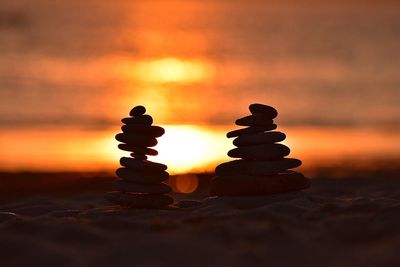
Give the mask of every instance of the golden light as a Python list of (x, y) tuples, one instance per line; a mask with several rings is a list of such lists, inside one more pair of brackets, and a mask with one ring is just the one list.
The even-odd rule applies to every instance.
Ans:
[(168, 171), (173, 174), (183, 173), (193, 171), (202, 171), (209, 170), (212, 164), (219, 161), (222, 158), (226, 157), (226, 152), (229, 146), (229, 142), (220, 141), (227, 139), (222, 136), (205, 127), (194, 126), (190, 125), (169, 125), (165, 126), (166, 134), (159, 139), (159, 143), (156, 147), (160, 154), (154, 158), (157, 161), (168, 165)]
[[(34, 129), (24, 132), (13, 130), (3, 130), (0, 134), (0, 145), (2, 152), (0, 158), (2, 170), (11, 171), (31, 170), (38, 171), (113, 171), (119, 167), (119, 157), (124, 156), (129, 156), (129, 152), (123, 152), (117, 148), (118, 142), (113, 138), (119, 130), (119, 125), (107, 130)], [(308, 168), (326, 162), (337, 162), (345, 159), (359, 161), (371, 157), (377, 159), (384, 157), (395, 159), (400, 148), (398, 132), (377, 130), (364, 129), (362, 132), (357, 130), (329, 129), (296, 128), (286, 127), (280, 130), (288, 134), (285, 142), (291, 149), (290, 157), (295, 157), (303, 160), (303, 168)], [(165, 125), (166, 134), (159, 139), (159, 144), (155, 147), (161, 154), (155, 157), (149, 157), (149, 160), (163, 163), (168, 165), (168, 172), (173, 175), (194, 172), (212, 171), (219, 163), (230, 160), (226, 154), (233, 146), (231, 142), (225, 135), (231, 126), (212, 127), (185, 125)], [(9, 140), (19, 140), (14, 142)], [(20, 153), (24, 149), (24, 153)]]
[(189, 59), (185, 60), (172, 57), (166, 58), (148, 60), (144, 60), (137, 63), (128, 60), (120, 62), (118, 68), (118, 72), (128, 79), (134, 79), (149, 84), (154, 84), (177, 83), (186, 84), (209, 81), (214, 77), (215, 71), (213, 65), (203, 60)]

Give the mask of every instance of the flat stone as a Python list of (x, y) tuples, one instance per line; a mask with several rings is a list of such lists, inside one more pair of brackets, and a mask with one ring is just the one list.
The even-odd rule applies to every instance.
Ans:
[(158, 137), (162, 136), (165, 132), (164, 128), (157, 126), (147, 126), (135, 124), (125, 124), (127, 125), (123, 125), (121, 128), (124, 133), (133, 134), (140, 134), (154, 137)]
[(116, 140), (120, 142), (139, 147), (151, 147), (156, 146), (158, 142), (155, 138), (144, 135), (134, 134), (120, 133), (115, 136)]
[(153, 122), (153, 118), (149, 115), (139, 115), (141, 116), (133, 117), (123, 118), (121, 121), (122, 123), (127, 124), (143, 125), (147, 125), (150, 126)]
[(258, 160), (275, 160), (280, 159), (290, 154), (290, 150), (287, 146), (280, 144), (260, 144), (262, 145), (244, 146), (232, 149), (228, 152), (228, 156), (235, 158), (251, 159)]
[(288, 171), (283, 173), (267, 176), (234, 175), (230, 176), (218, 176), (213, 179), (211, 185), (211, 195), (223, 196), (225, 195), (238, 196), (242, 195), (243, 196), (267, 195), (297, 191), (308, 188), (310, 186), (310, 182), (300, 173)]
[(163, 183), (151, 184), (143, 184), (128, 182), (121, 179), (120, 179), (113, 181), (112, 186), (117, 190), (124, 192), (144, 193), (153, 194), (163, 194), (171, 192), (171, 188), (167, 185)]
[(138, 170), (125, 168), (120, 168), (116, 170), (116, 175), (120, 178), (124, 180), (132, 182), (145, 183), (155, 183), (164, 181), (168, 179), (169, 178), (169, 174), (168, 173), (164, 171), (154, 172), (142, 172)]
[(143, 194), (125, 193), (117, 191), (112, 192), (105, 193), (105, 198), (112, 203), (123, 206), (134, 208), (147, 208), (151, 209), (158, 208), (162, 208), (167, 206), (173, 203), (173, 199), (166, 195)]
[(268, 117), (263, 115), (264, 114), (253, 114), (255, 115), (250, 115), (236, 120), (235, 123), (236, 125), (245, 126), (268, 126), (272, 124), (273, 124), (273, 120)]
[(140, 147), (128, 144), (118, 144), (118, 148), (125, 151), (136, 152), (141, 153), (147, 155), (154, 155), (152, 156), (158, 155), (158, 151), (157, 150), (145, 147)]
[(130, 155), (133, 159), (134, 158), (138, 159), (138, 157), (142, 157), (142, 155), (145, 155), (146, 157), (146, 161), (148, 159), (147, 155), (149, 154), (145, 154), (141, 152), (139, 152), (140, 154), (133, 152), (134, 153), (130, 153)]
[(141, 153), (138, 153), (134, 154), (136, 153), (131, 153), (131, 155), (134, 159), (141, 160), (147, 160), (148, 158), (147, 156)]
[(162, 172), (166, 170), (167, 170), (167, 166), (163, 164), (155, 162), (149, 161), (136, 160), (132, 158), (126, 157), (122, 157), (120, 160), (120, 164), (130, 169), (136, 170), (144, 172)]
[(261, 133), (267, 131), (273, 130), (277, 128), (277, 125), (275, 124), (270, 124), (272, 125), (264, 126), (253, 126), (245, 128), (232, 131), (228, 132), (227, 135), (228, 138), (241, 136), (244, 135), (250, 134)]
[(276, 131), (273, 131), (269, 132), (264, 132), (253, 134), (243, 135), (238, 137), (233, 140), (233, 144), (236, 146), (243, 146), (259, 144), (271, 144), (276, 142), (280, 142), (284, 140), (285, 140), (286, 136), (284, 133)]
[(276, 109), (270, 106), (262, 104), (256, 103), (249, 105), (249, 109), (252, 114), (262, 114), (265, 116), (269, 117), (271, 119), (275, 119), (273, 118), (277, 117), (278, 113)]
[(130, 116), (137, 117), (135, 116), (139, 116), (145, 114), (146, 110), (144, 106), (138, 105), (140, 106), (135, 106), (130, 112)]
[(238, 160), (223, 163), (217, 166), (215, 170), (215, 173), (220, 176), (227, 176), (236, 174), (259, 175), (269, 175), (278, 173), (290, 169), (295, 168), (300, 166), (302, 162), (300, 160), (292, 158), (282, 158), (284, 159), (269, 161), (260, 161)]

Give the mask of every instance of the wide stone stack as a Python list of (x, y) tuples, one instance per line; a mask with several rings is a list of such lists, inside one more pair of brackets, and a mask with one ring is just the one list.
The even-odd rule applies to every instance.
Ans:
[(232, 131), (227, 134), (228, 138), (235, 137), (233, 143), (236, 147), (228, 152), (228, 156), (240, 159), (220, 164), (215, 171), (217, 175), (212, 181), (211, 190), (211, 194), (219, 196), (230, 195), (245, 196), (266, 195), (296, 191), (308, 188), (310, 184), (308, 180), (300, 173), (289, 170), (301, 166), (301, 161), (293, 158), (285, 158), (289, 155), (290, 150), (287, 146), (277, 143), (285, 140), (286, 136), (283, 132), (274, 131), (277, 127), (273, 120), (277, 117), (278, 113), (273, 107), (261, 104), (251, 104), (249, 108), (251, 115), (236, 120), (236, 124), (240, 126), (246, 126), (246, 128)]
[(157, 142), (156, 138), (162, 136), (166, 131), (161, 127), (152, 125), (154, 119), (149, 115), (145, 115), (146, 109), (142, 106), (135, 106), (130, 113), (130, 117), (121, 120), (124, 124), (121, 129), (123, 133), (116, 134), (116, 140), (122, 143), (117, 146), (122, 150), (132, 152), (130, 157), (121, 157), (120, 162), (122, 168), (117, 169), (116, 174), (120, 179), (114, 181), (112, 185), (117, 191), (107, 193), (104, 197), (111, 202), (123, 206), (138, 208), (163, 208), (173, 203), (173, 199), (169, 196), (165, 195), (171, 191), (171, 188), (163, 182), (169, 178), (168, 172), (166, 172), (167, 166), (159, 163), (148, 161), (146, 156), (151, 155), (153, 156), (158, 154), (157, 150), (150, 148), (156, 146)]

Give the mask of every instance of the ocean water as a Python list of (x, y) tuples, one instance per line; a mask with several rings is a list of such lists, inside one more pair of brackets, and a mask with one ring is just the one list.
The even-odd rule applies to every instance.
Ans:
[[(400, 109), (400, 4), (393, 1), (282, 1), (82, 1), (48, 1), (0, 0), (0, 128), (4, 129), (1, 142), (11, 144), (3, 148), (0, 168), (18, 167), (18, 160), (9, 155), (19, 155), (18, 136), (28, 142), (43, 129), (57, 129), (53, 131), (42, 130), (43, 135), (59, 140), (66, 132), (80, 130), (93, 133), (92, 138), (102, 138), (98, 131), (112, 135), (120, 120), (135, 104), (145, 104), (158, 125), (195, 125), (207, 127), (231, 126), (236, 118), (246, 115), (248, 104), (254, 102), (271, 104), (279, 110), (278, 122), (280, 126), (295, 129), (289, 134), (296, 136), (296, 127), (314, 129), (308, 133), (318, 135), (334, 127), (337, 139), (342, 140), (340, 132), (373, 130), (382, 142), (395, 140), (399, 135)], [(384, 144), (386, 154), (376, 147), (363, 153), (377, 155), (393, 154), (391, 144)], [(87, 166), (97, 154), (87, 157), (76, 152)], [(352, 145), (343, 140), (340, 152)], [(321, 155), (330, 154), (329, 150), (320, 150)], [(74, 147), (82, 143), (78, 135)], [(28, 158), (23, 166), (30, 168)], [(389, 132), (392, 138), (383, 137)], [(40, 158), (41, 151), (34, 154)]]

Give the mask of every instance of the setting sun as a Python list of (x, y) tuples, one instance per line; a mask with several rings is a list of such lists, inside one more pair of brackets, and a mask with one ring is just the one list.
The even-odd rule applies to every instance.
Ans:
[[(227, 157), (226, 153), (232, 146), (230, 140), (226, 139), (223, 129), (188, 125), (165, 125), (165, 134), (158, 139), (158, 144), (155, 148), (160, 154), (147, 160), (163, 163), (168, 166), (168, 172), (173, 175), (176, 174), (181, 174), (189, 172), (201, 172), (212, 171), (215, 165), (222, 160)], [(111, 160), (118, 162), (119, 157), (128, 155), (130, 153), (116, 149), (118, 142), (114, 139), (114, 135), (110, 134), (107, 138), (103, 138), (99, 141), (104, 149), (102, 156), (97, 159), (106, 161), (109, 165)]]
[(218, 161), (226, 155), (226, 152), (229, 146), (229, 142), (222, 142), (219, 139), (219, 135), (209, 129), (204, 129), (200, 127), (188, 125), (173, 126), (169, 125), (165, 126), (166, 132), (164, 136), (160, 138), (160, 142), (156, 147), (160, 154), (154, 160), (165, 163), (169, 166), (169, 172), (174, 174), (179, 173), (184, 173), (190, 171), (202, 171), (209, 170), (209, 166), (214, 162)]

